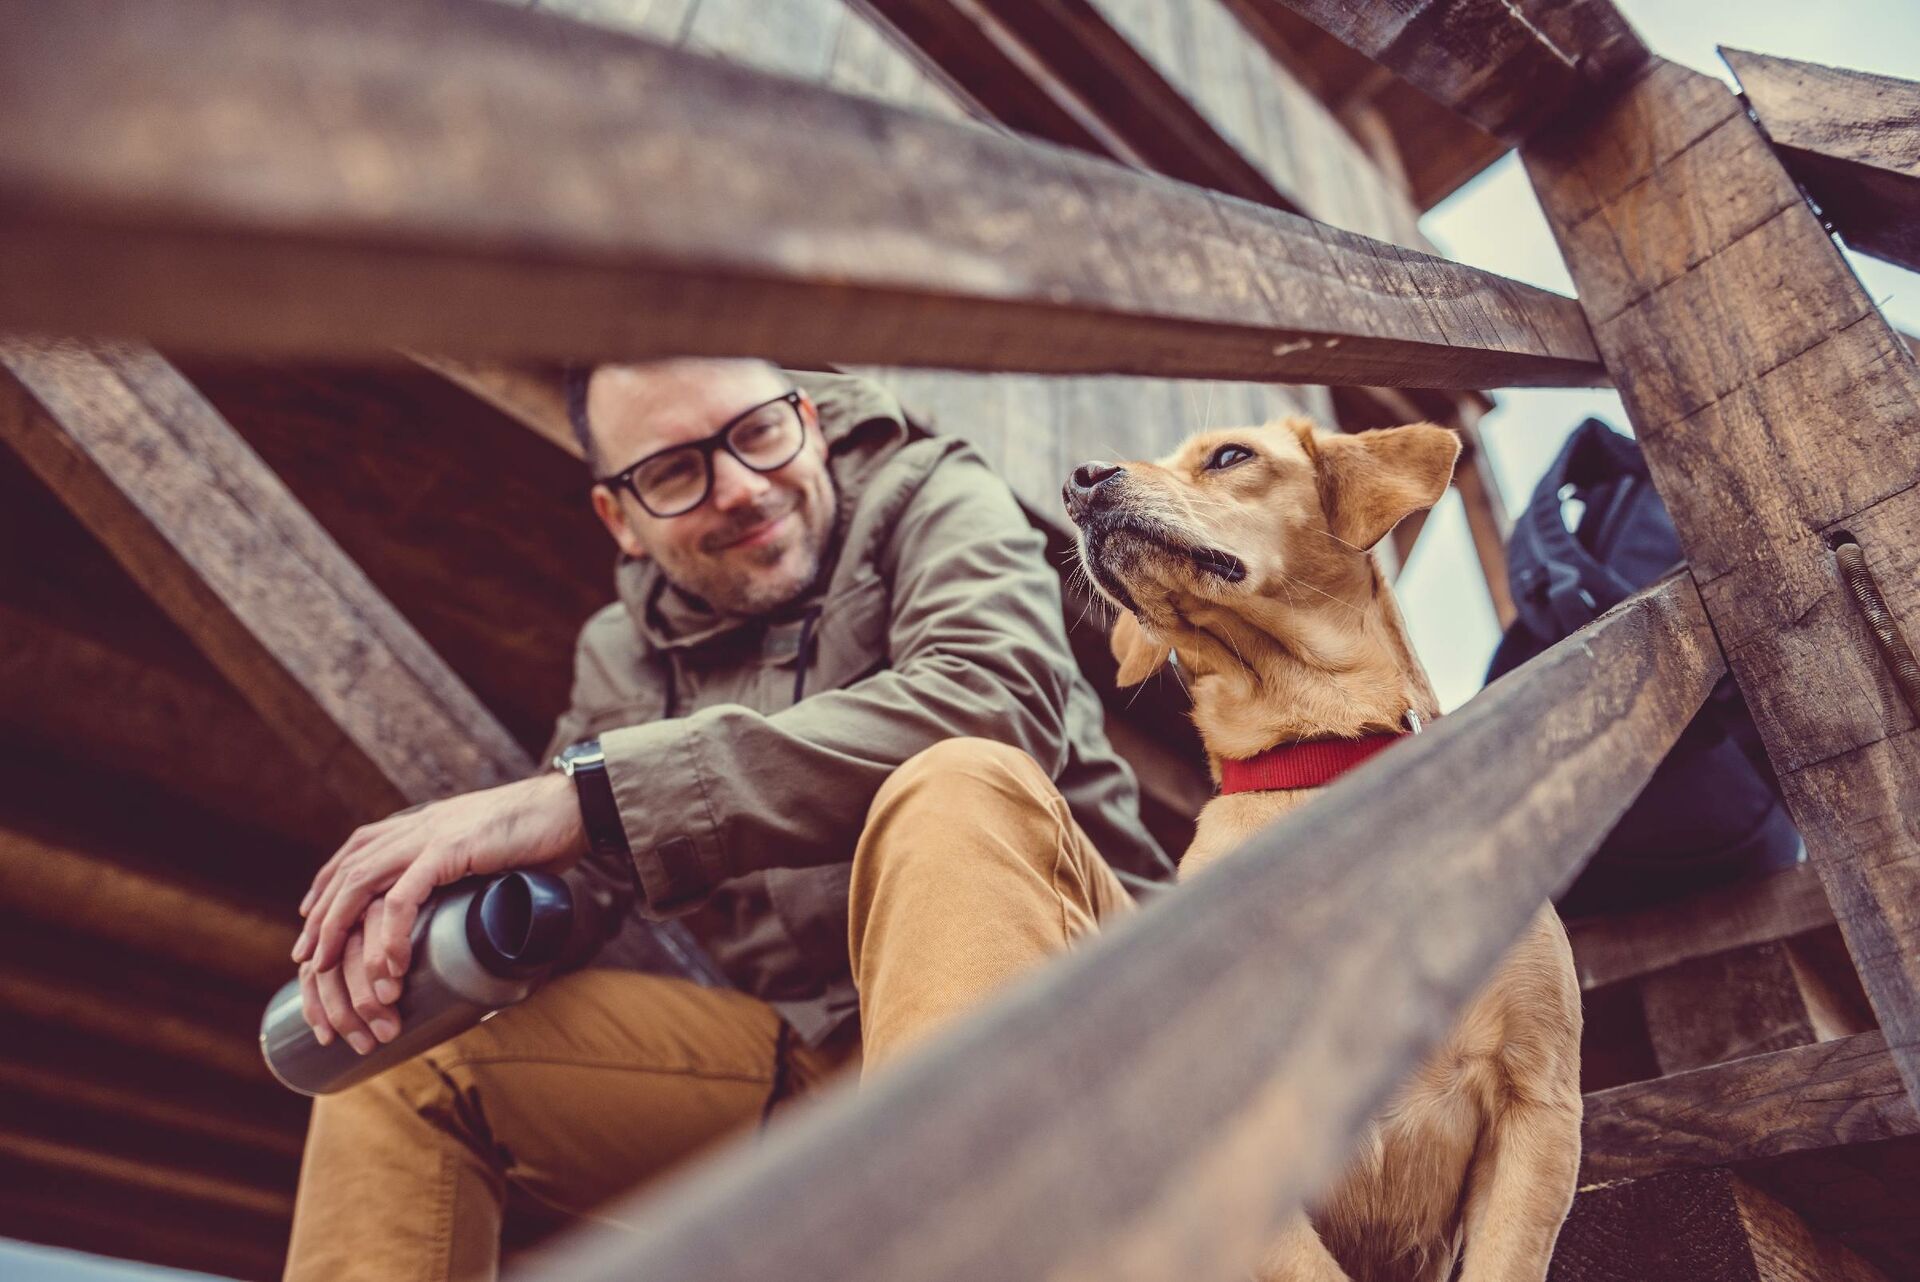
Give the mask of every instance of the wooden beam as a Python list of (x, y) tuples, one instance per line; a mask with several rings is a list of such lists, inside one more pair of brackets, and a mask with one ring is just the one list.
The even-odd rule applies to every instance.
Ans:
[(300, 1158), (310, 1102), (271, 1081), (251, 1086), (142, 1046), (86, 1036), (58, 1026), (0, 1013), (0, 1036), (7, 1037), (8, 1054), (0, 1063), (0, 1087), (16, 1096), (68, 1102), (101, 1116), (120, 1115), (148, 1125), (229, 1144), (255, 1148), (295, 1161)]
[(1920, 272), (1920, 83), (1724, 48), (1722, 54), (1740, 82), (1742, 94), (1786, 166), (1818, 202), (1822, 215), (1854, 249)]
[(1657, 1079), (1615, 1087), (1586, 1095), (1581, 1175), (1582, 1186), (1884, 1140), (1920, 1133), (1920, 1117), (1903, 1089), (1896, 1065), (1880, 1033), (1869, 1033), (1767, 1053)]
[(1800, 934), (1833, 924), (1833, 914), (1816, 870), (1808, 863), (1761, 878), (1745, 880), (1679, 901), (1632, 913), (1569, 921), (1567, 927), (1583, 989), (1592, 990), (1701, 957)]
[(1676, 1174), (1584, 1191), (1560, 1231), (1548, 1282), (1614, 1282), (1627, 1277), (1639, 1282), (1888, 1282), (1888, 1276), (1853, 1251), (1816, 1230), (1792, 1210), (1730, 1172), (1715, 1170)]
[(373, 819), (408, 804), (523, 777), (533, 770), (529, 759), (257, 457), (182, 377), (150, 350), (11, 340), (0, 348), (0, 438), (6, 439), (197, 643), (239, 692), (359, 817)]
[[(12, 340), (0, 345), (0, 437), (8, 441), (192, 638), (290, 748), (362, 819), (377, 818), (402, 806), (526, 777), (535, 769), (526, 753), (276, 477), (179, 373), (148, 348)], [(719, 979), (681, 925), (651, 923), (663, 968)]]
[[(266, 858), (273, 846), (288, 863), (311, 866), (315, 849), (352, 826), (352, 812), (313, 780), (311, 772), (202, 659), (189, 672), (146, 661), (121, 649), (122, 640), (62, 626), (57, 620), (0, 603), (0, 722), (15, 742), (31, 743), (36, 758), (54, 754), (119, 775), (142, 778), (203, 808), (254, 827), (255, 858)], [(148, 624), (173, 626), (125, 583), (111, 597), (95, 598), (106, 606), (126, 602), (139, 608), (117, 616), (128, 633)], [(42, 796), (22, 790), (0, 804), (10, 810)]]
[[(539, 359), (749, 351), (787, 360), (1463, 387), (1593, 383), (1600, 377), (1578, 307), (1562, 296), (1099, 161), (506, 7), (183, 0), (161, 14), (135, 0), (88, 0), (50, 10), (9, 0), (0, 56), (0, 327), (55, 333), (134, 334), (191, 349), (374, 353), (392, 348)], [(413, 74), (430, 57), (463, 86), (455, 103)], [(641, 120), (651, 141), (608, 164), (607, 138), (628, 137)]]
[(450, 357), (410, 353), (411, 360), (441, 375), (577, 459), (585, 456), (570, 422), (560, 370), (497, 363), (465, 361)]
[(1352, 49), (1388, 67), (1440, 102), (1504, 141), (1516, 144), (1571, 105), (1591, 100), (1597, 92), (1636, 69), (1647, 57), (1647, 50), (1609, 0), (1414, 0), (1410, 3), (1362, 5), (1340, 0), (1283, 0), (1288, 7)]
[(91, 1179), (38, 1165), (6, 1165), (0, 1169), (0, 1236), (251, 1282), (277, 1282), (283, 1275), (288, 1221), (239, 1215), (226, 1208), (161, 1196), (124, 1183)]
[(1595, 118), (1540, 139), (1523, 154), (1722, 642), (1909, 1090), (1920, 1091), (1920, 838), (1909, 818), (1920, 811), (1920, 734), (1875, 651), (1861, 613), (1840, 578), (1826, 537), (1843, 529), (1859, 539), (1893, 613), (1912, 633), (1920, 613), (1920, 368), (1873, 304), (1738, 101), (1720, 82), (1661, 61)]
[(52, 835), (26, 831), (0, 820), (0, 905), (19, 914), (247, 984), (256, 984), (276, 974), (292, 975), (291, 952), (297, 919), (291, 914), (271, 918), (206, 886), (191, 886), (129, 868)]
[(1675, 964), (1641, 978), (1639, 985), (1650, 1042), (1661, 1074), (1668, 1075), (1766, 1052), (1814, 1043), (1819, 1039), (1813, 1014), (1797, 982), (1785, 941), (1769, 941)]
[[(1445, 1029), (1548, 895), (1569, 881), (1694, 714), (1722, 666), (1688, 583), (1670, 579), (1499, 682), (1428, 732), (1376, 759), (1107, 935), (1055, 962), (917, 1055), (665, 1191), (649, 1208), (619, 1212), (628, 1229), (580, 1241), (553, 1265), (552, 1277), (859, 1279), (1058, 1276), (1221, 1279), (1244, 1276), (1266, 1244), (1278, 1212), (1333, 1179), (1365, 1121)], [(1099, 1073), (1060, 1073), (1060, 1064), (1100, 1064)]]

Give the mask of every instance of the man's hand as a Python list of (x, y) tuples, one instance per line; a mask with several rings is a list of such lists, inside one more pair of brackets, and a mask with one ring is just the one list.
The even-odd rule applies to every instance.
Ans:
[[(391, 1010), (411, 958), (410, 934), (420, 908), (436, 888), (472, 876), (529, 867), (558, 873), (573, 865), (588, 848), (573, 784), (557, 772), (447, 799), (358, 828), (319, 871), (299, 910), (307, 919), (291, 955), (300, 964), (305, 1013), (324, 1043), (323, 1026), (347, 1036), (356, 1046), (384, 1018), (399, 1026)], [(361, 946), (350, 950), (349, 940), (358, 937)], [(364, 984), (366, 995), (352, 991)]]

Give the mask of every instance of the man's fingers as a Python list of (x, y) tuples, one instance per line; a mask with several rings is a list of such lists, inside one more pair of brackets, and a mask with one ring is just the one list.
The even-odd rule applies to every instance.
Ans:
[(346, 935), (358, 925), (372, 899), (386, 892), (401, 873), (422, 855), (411, 831), (394, 834), (386, 842), (360, 850), (335, 876), (304, 927), (301, 941), (296, 944), (296, 957), (303, 947), (322, 969), (337, 966)]
[[(389, 1042), (398, 1034), (400, 1025), (396, 1012), (376, 995), (369, 973), (364, 931), (356, 931), (348, 940), (341, 968), (350, 1000), (356, 1012), (365, 1022), (368, 1029), (379, 1042)], [(369, 910), (366, 929), (372, 930), (382, 901), (376, 900)]]
[(312, 966), (304, 963), (299, 969), (299, 980), (303, 1017), (312, 1029), (317, 1042), (323, 1046), (330, 1044), (336, 1034), (332, 1024), (327, 1018), (319, 996), (317, 981)]
[(429, 882), (423, 892), (419, 888), (425, 874), (416, 873), (424, 864), (417, 862), (388, 891), (384, 898), (382, 929), (372, 940), (377, 952), (373, 965), (376, 971), (383, 969), (388, 978), (382, 982), (394, 985), (396, 1001), (399, 987), (411, 964), (411, 936), (421, 905), (434, 886)]
[(340, 969), (316, 969), (315, 976), (319, 997), (328, 1020), (357, 1052), (364, 1055), (373, 1049), (376, 1042), (365, 1023), (354, 1010)]

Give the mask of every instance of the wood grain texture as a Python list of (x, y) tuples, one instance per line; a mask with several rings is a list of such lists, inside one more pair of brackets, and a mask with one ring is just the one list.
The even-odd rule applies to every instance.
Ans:
[(1864, 621), (1837, 576), (1826, 535), (1851, 530), (1909, 636), (1920, 622), (1920, 373), (1734, 97), (1716, 80), (1661, 62), (1598, 116), (1526, 148), (1525, 158), (1725, 649), (1908, 1086), (1920, 1091), (1920, 846), (1909, 817), (1920, 812), (1920, 736), (1873, 649)]
[(1569, 921), (1567, 927), (1583, 989), (1590, 990), (1727, 950), (1801, 934), (1832, 923), (1832, 911), (1816, 870), (1807, 863), (1762, 878), (1745, 880), (1683, 900), (1633, 913)]
[(1549, 1282), (1775, 1282), (1887, 1282), (1886, 1276), (1853, 1252), (1814, 1230), (1796, 1213), (1726, 1170), (1712, 1170), (1669, 1175), (1582, 1192), (1562, 1229), (1548, 1276)]
[(1781, 1050), (1586, 1095), (1580, 1184), (1589, 1186), (1665, 1173), (1879, 1141), (1920, 1133), (1920, 1119), (1906, 1093), (1882, 1035), (1864, 1034)]
[[(149, 349), (14, 340), (0, 347), (0, 435), (91, 529), (355, 819), (364, 822), (410, 804), (524, 778), (535, 769), (526, 752), (252, 450), (180, 374)], [(649, 934), (660, 945), (650, 965), (667, 973), (714, 973), (678, 923), (655, 923)]]
[(11, 917), (24, 917), (85, 932), (123, 947), (244, 983), (292, 977), (293, 967), (288, 958), (296, 932), (294, 915), (268, 916), (205, 885), (192, 885), (129, 868), (50, 834), (20, 829), (0, 821), (0, 902)]
[(1637, 68), (1648, 56), (1645, 48), (1609, 0), (1419, 0), (1390, 4), (1356, 4), (1335, 0), (1282, 0), (1291, 9), (1354, 50), (1378, 62), (1498, 138), (1514, 144), (1552, 119), (1561, 109), (1583, 100)]
[(1920, 270), (1920, 83), (1730, 49), (1721, 50), (1751, 108), (1785, 164), (1819, 204), (1822, 213), (1852, 248), (1913, 270)]
[(917, 1056), (829, 1100), (665, 1192), (651, 1206), (620, 1211), (633, 1230), (585, 1239), (552, 1265), (550, 1277), (867, 1279), (980, 1277), (1225, 1278), (1245, 1276), (1282, 1209), (1332, 1178), (1366, 1118), (1449, 1024), (1540, 904), (1573, 876), (1700, 704), (1722, 666), (1689, 585), (1674, 579), (1637, 597), (1495, 685), (1425, 734), (1382, 755), (1133, 918), (1027, 980)]
[(404, 805), (525, 777), (533, 768), (527, 756), (277, 479), (184, 378), (148, 349), (15, 341), (0, 349), (0, 432), (189, 634), (260, 715), (361, 818), (376, 818)]
[[(759, 353), (783, 359), (1468, 387), (1592, 383), (1599, 375), (1577, 306), (1545, 291), (1084, 157), (504, 6), (188, 0), (161, 13), (131, 0), (88, 0), (51, 10), (13, 0), (0, 13), (0, 296), (0, 324), (44, 332), (137, 334), (179, 347), (362, 353), (390, 348), (540, 359), (674, 352)], [(415, 73), (422, 57), (448, 69), (455, 93), (427, 93)], [(609, 148), (644, 119), (648, 145)]]
[(1667, 1075), (1758, 1054), (1816, 1042), (1814, 1019), (1800, 988), (1784, 941), (1770, 941), (1685, 961), (1642, 977), (1639, 983), (1650, 1040), (1661, 1072)]
[(412, 353), (411, 358), (528, 428), (560, 450), (579, 458), (585, 457), (569, 419), (560, 370), (487, 362), (462, 361), (454, 358)]
[(1342, 44), (1289, 8), (1282, 0), (1224, 0), (1246, 30), (1366, 144), (1366, 118), (1377, 117), (1385, 124), (1416, 208), (1428, 210), (1507, 151), (1506, 145), (1376, 62)]

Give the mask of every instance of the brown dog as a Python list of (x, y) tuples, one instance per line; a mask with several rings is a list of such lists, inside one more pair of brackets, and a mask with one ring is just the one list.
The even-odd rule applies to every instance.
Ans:
[[(1121, 611), (1112, 636), (1122, 684), (1137, 684), (1171, 658), (1183, 675), (1216, 781), (1228, 786), (1205, 807), (1180, 871), (1184, 878), (1313, 795), (1337, 770), (1437, 714), (1436, 700), (1370, 549), (1402, 518), (1432, 505), (1444, 494), (1459, 447), (1453, 432), (1423, 424), (1348, 436), (1318, 432), (1302, 419), (1260, 428), (1206, 431), (1158, 462), (1086, 464), (1075, 470), (1064, 491), (1086, 572)], [(1541, 1282), (1575, 1188), (1582, 1103), (1578, 1083), (1580, 996), (1567, 937), (1551, 907), (1544, 908), (1444, 1043), (1375, 1120), (1331, 1195), (1289, 1224), (1261, 1268), (1262, 1278), (1330, 1282), (1446, 1282), (1464, 1246), (1461, 1282)]]

